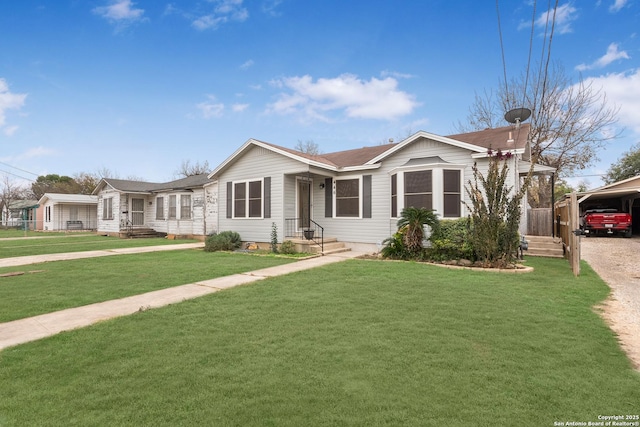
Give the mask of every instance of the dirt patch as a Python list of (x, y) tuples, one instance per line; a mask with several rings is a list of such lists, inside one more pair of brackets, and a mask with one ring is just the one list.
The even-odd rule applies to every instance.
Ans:
[(597, 237), (581, 238), (581, 258), (589, 263), (593, 270), (611, 287), (611, 293), (608, 299), (600, 306), (596, 308), (599, 313), (618, 337), (621, 347), (629, 357), (635, 369), (640, 371), (640, 265), (637, 258), (640, 253), (640, 236), (631, 238), (613, 237)]

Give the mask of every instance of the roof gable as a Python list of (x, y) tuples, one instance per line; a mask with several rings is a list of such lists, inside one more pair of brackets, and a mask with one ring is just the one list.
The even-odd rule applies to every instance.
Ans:
[(486, 154), (489, 149), (506, 151), (511, 150), (517, 150), (524, 151), (528, 142), (529, 124), (523, 124), (517, 129), (511, 126), (448, 136), (441, 136), (422, 131), (417, 132), (399, 143), (386, 144), (317, 155), (311, 155), (292, 149), (253, 139), (248, 140), (209, 175), (209, 179), (218, 175), (228, 168), (253, 146), (258, 146), (307, 165), (335, 171), (377, 167), (382, 160), (420, 139), (425, 138), (465, 149), (476, 155)]

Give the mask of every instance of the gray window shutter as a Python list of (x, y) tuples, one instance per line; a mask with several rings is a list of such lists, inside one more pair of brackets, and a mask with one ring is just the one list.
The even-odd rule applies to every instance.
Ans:
[(333, 200), (333, 193), (332, 178), (326, 178), (325, 181), (325, 217), (330, 219), (333, 215), (333, 208), (332, 204)]
[(363, 207), (362, 205), (363, 218), (372, 218), (372, 175), (363, 175), (363, 195), (362, 199)]
[(264, 218), (271, 218), (271, 181), (270, 177), (265, 177), (263, 181), (264, 183)]
[(230, 180), (227, 184), (226, 205), (226, 217), (228, 218), (232, 218), (232, 207), (233, 203), (232, 198), (232, 188), (233, 184)]

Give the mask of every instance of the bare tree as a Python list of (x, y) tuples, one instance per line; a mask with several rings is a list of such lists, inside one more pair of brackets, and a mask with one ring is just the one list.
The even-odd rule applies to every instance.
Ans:
[[(584, 169), (597, 160), (597, 152), (610, 141), (618, 137), (622, 131), (614, 131), (613, 127), (617, 121), (618, 108), (608, 106), (606, 94), (583, 81), (574, 84), (557, 62), (548, 71), (541, 68), (533, 72), (527, 77), (526, 73), (501, 86), (496, 92), (486, 90), (482, 96), (476, 94), (474, 102), (470, 108), (466, 123), (457, 126), (461, 132), (486, 129), (506, 125), (503, 115), (511, 109), (523, 107), (532, 109), (530, 139), (532, 161), (538, 164), (554, 167), (560, 177), (570, 175), (576, 170)], [(537, 177), (538, 189), (530, 193), (529, 202), (533, 207), (547, 206), (550, 202), (550, 189), (546, 177)]]
[(298, 140), (294, 148), (296, 150), (309, 155), (317, 155), (321, 154), (319, 148), (318, 144), (311, 140), (301, 141), (303, 140)]
[(202, 163), (197, 162), (193, 164), (188, 160), (183, 160), (180, 167), (178, 171), (174, 174), (181, 177), (186, 177), (203, 174), (207, 174), (211, 172), (211, 169), (207, 160)]
[(73, 178), (76, 183), (77, 183), (78, 187), (79, 194), (86, 194), (88, 195), (92, 193), (98, 184), (101, 179), (99, 175), (88, 173), (82, 172), (74, 175)]
[(13, 201), (24, 199), (28, 194), (28, 190), (12, 181), (7, 175), (4, 175), (1, 183), (2, 187), (0, 190), (0, 205), (2, 209), (0, 213), (0, 217), (3, 219), (9, 218), (9, 208)]

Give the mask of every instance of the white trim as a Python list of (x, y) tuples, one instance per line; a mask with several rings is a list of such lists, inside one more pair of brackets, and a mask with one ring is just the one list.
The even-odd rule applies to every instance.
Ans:
[(447, 144), (474, 152), (480, 153), (487, 150), (486, 148), (471, 144), (445, 137), (422, 131), (415, 133), (396, 145), (367, 162), (366, 164), (369, 165), (379, 162), (389, 156), (402, 149), (416, 140), (420, 138), (424, 138)]
[[(232, 192), (231, 199), (232, 207), (231, 205), (232, 214), (231, 219), (248, 220), (259, 220), (264, 219), (264, 177), (256, 178), (240, 180), (231, 181), (232, 185), (231, 186)], [(249, 186), (248, 184), (253, 182), (260, 182), (261, 187), (260, 198), (260, 216), (250, 216), (250, 211), (249, 204), (250, 200), (249, 193)], [(236, 184), (239, 184), (244, 182), (246, 191), (245, 207), (245, 211), (246, 215), (242, 217), (236, 216), (235, 207), (235, 194)]]

